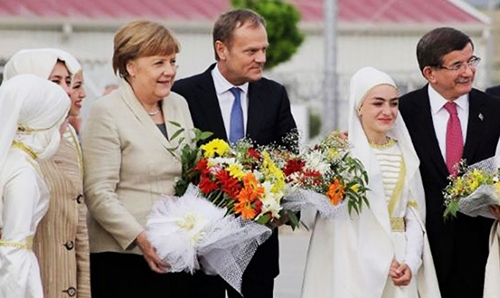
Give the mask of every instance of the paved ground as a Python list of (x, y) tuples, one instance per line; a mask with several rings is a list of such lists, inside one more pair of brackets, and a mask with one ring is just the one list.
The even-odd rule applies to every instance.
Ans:
[(280, 238), (280, 274), (277, 279), (275, 285), (275, 298), (300, 298), (303, 274), (305, 266), (305, 262), (310, 235), (310, 233), (304, 230), (300, 230), (293, 232), (289, 231), (285, 228), (282, 228), (279, 238)]

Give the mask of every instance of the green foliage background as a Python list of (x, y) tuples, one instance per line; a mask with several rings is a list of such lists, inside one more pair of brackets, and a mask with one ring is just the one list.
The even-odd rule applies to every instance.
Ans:
[(263, 17), (266, 21), (266, 27), (268, 35), (269, 47), (266, 55), (267, 59), (265, 66), (266, 69), (270, 69), (281, 63), (289, 60), (297, 51), (304, 39), (303, 33), (299, 31), (298, 24), (301, 17), (299, 12), (295, 6), (291, 3), (285, 2), (281, 0), (230, 0), (234, 8), (245, 8), (253, 10)]

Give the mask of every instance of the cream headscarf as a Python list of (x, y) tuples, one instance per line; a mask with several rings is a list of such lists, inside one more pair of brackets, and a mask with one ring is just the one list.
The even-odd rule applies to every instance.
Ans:
[[(3, 83), (0, 89), (0, 173), (7, 175), (8, 169), (3, 169), (14, 140), (21, 143), (30, 149), (41, 159), (50, 157), (57, 152), (60, 140), (60, 134), (59, 129), (69, 111), (71, 103), (70, 99), (61, 87), (49, 81), (30, 74), (21, 74)], [(0, 227), (2, 227), (2, 207), (4, 187), (3, 183), (0, 187)]]
[[(359, 158), (365, 167), (369, 176), (369, 187), (371, 191), (369, 193), (370, 207), (379, 219), (384, 218), (385, 225), (389, 224), (387, 208), (386, 204), (372, 204), (372, 202), (383, 201), (384, 195), (382, 176), (378, 161), (370, 146), (364, 131), (358, 114), (358, 110), (367, 95), (374, 87), (385, 84), (396, 87), (396, 84), (390, 76), (372, 67), (366, 67), (359, 70), (352, 76), (350, 84), (349, 111), (349, 140), (353, 147), (352, 153), (355, 157)], [(394, 127), (388, 132), (388, 136), (397, 140), (402, 153), (406, 168), (406, 184), (409, 188), (413, 200), (417, 200), (420, 219), (425, 220), (425, 196), (419, 170), (419, 160), (415, 151), (409, 133), (402, 118), (399, 114), (396, 119)], [(387, 225), (386, 228), (390, 229)]]
[(83, 70), (79, 62), (70, 54), (62, 50), (53, 48), (41, 48), (39, 49), (26, 49), (18, 51), (9, 59), (4, 68), (4, 80), (8, 80), (17, 75), (22, 74), (33, 74), (45, 79), (48, 79), (58, 60), (63, 61), (68, 69), (72, 77), (79, 72)]

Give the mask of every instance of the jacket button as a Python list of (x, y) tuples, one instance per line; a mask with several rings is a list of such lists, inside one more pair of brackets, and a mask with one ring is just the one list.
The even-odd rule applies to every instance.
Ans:
[(81, 194), (79, 194), (76, 199), (77, 203), (80, 204), (83, 202), (83, 195)]
[(68, 296), (73, 297), (76, 295), (76, 288), (74, 287), (70, 287), (66, 290), (61, 291), (68, 294)]
[(67, 250), (72, 250), (74, 247), (74, 242), (71, 240), (67, 241), (64, 245), (65, 246)]

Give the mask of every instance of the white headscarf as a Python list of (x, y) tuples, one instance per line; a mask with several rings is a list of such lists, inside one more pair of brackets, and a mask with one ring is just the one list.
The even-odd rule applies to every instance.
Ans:
[(4, 164), (9, 150), (14, 140), (22, 143), (33, 151), (40, 158), (47, 158), (53, 155), (57, 150), (59, 145), (60, 135), (59, 128), (65, 119), (70, 107), (71, 102), (69, 98), (62, 88), (54, 83), (31, 74), (21, 74), (3, 83), (0, 90), (0, 170)]
[[(59, 129), (69, 111), (71, 103), (70, 99), (61, 87), (47, 80), (31, 74), (21, 74), (3, 83), (0, 88), (0, 174), (9, 176), (8, 169), (3, 169), (14, 140), (21, 143), (35, 153), (41, 159), (50, 157), (58, 151), (60, 139)], [(0, 229), (3, 225), (2, 215), (3, 209), (3, 193), (6, 179), (2, 178), (0, 188)]]
[[(349, 112), (349, 141), (353, 145), (352, 154), (361, 160), (369, 176), (369, 187), (371, 191), (369, 193), (370, 207), (374, 212), (378, 218), (388, 216), (387, 208), (386, 204), (374, 205), (372, 202), (382, 201), (385, 196), (383, 187), (382, 174), (377, 159), (370, 146), (358, 115), (358, 111), (366, 96), (374, 87), (384, 85), (397, 86), (391, 77), (385, 73), (372, 67), (366, 67), (357, 71), (352, 77), (350, 83)], [(419, 170), (419, 160), (415, 151), (409, 133), (402, 118), (399, 114), (396, 119), (394, 127), (388, 132), (388, 136), (397, 140), (402, 153), (406, 168), (406, 184), (409, 188), (413, 200), (417, 200), (420, 219), (425, 220), (425, 196)], [(389, 224), (388, 220), (384, 221)]]
[(45, 79), (48, 79), (58, 60), (63, 61), (71, 75), (73, 76), (82, 70), (80, 63), (70, 54), (62, 50), (53, 48), (41, 48), (39, 49), (26, 49), (18, 51), (9, 59), (4, 68), (4, 80), (8, 80), (17, 75), (26, 73), (33, 74)]

